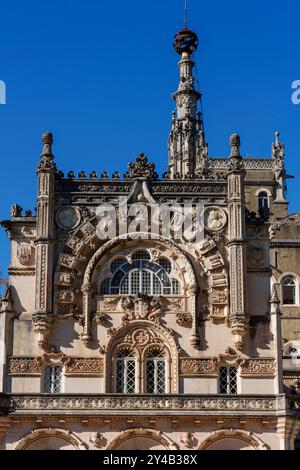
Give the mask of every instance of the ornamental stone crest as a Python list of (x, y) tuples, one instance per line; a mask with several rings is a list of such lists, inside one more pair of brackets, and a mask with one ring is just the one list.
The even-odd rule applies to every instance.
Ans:
[(17, 258), (20, 264), (26, 266), (30, 264), (33, 252), (33, 248), (31, 245), (27, 244), (19, 244), (17, 248)]
[(130, 163), (128, 164), (128, 168), (130, 172), (130, 175), (132, 179), (139, 178), (151, 179), (155, 179), (157, 175), (155, 171), (155, 164), (153, 163), (148, 163), (148, 159), (142, 152), (136, 159), (136, 163)]
[(129, 321), (146, 319), (154, 322), (155, 323), (159, 323), (162, 304), (160, 299), (143, 294), (140, 294), (135, 297), (126, 297), (122, 298), (121, 303), (122, 308), (124, 312), (122, 319), (122, 323), (125, 324), (131, 322)]

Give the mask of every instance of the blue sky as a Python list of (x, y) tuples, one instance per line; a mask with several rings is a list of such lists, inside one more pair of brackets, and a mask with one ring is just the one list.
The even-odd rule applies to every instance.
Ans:
[[(25, 209), (35, 207), (36, 179), (35, 170), (41, 149), (40, 136), (44, 130), (51, 130), (55, 137), (55, 154), (58, 167), (61, 171), (125, 170), (129, 161), (142, 151), (155, 161), (160, 172), (165, 170), (167, 162), (167, 140), (173, 107), (171, 92), (175, 91), (178, 83), (177, 56), (172, 48), (172, 37), (183, 24), (183, 0), (109, 0), (56, 0), (48, 1), (12, 1), (1, 4), (0, 53), (0, 79), (7, 83), (7, 105), (0, 105), (0, 122), (1, 194), (0, 219), (8, 219), (10, 205), (17, 202)], [(232, 132), (240, 132), (244, 156), (269, 157), (275, 130), (280, 130), (286, 146), (288, 172), (298, 178), (289, 183), (290, 212), (300, 211), (299, 191), (300, 171), (299, 139), (300, 107), (291, 103), (291, 83), (300, 78), (299, 1), (209, 1), (189, 0), (189, 26), (198, 32), (200, 44), (196, 57), (204, 103), (204, 114), (207, 137), (211, 157), (228, 155), (228, 138)], [(4, 274), (9, 260), (9, 243), (1, 228), (0, 241), (0, 266)]]

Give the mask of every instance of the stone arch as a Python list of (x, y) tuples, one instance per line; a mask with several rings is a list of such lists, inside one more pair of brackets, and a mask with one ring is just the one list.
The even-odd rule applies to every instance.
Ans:
[(179, 450), (175, 444), (171, 439), (161, 432), (156, 430), (146, 429), (141, 428), (139, 429), (131, 429), (123, 431), (112, 440), (107, 446), (106, 450)]
[(154, 241), (151, 238), (151, 234), (143, 233), (135, 233), (131, 234), (126, 234), (109, 241), (99, 248), (90, 260), (85, 271), (83, 282), (85, 286), (92, 282), (92, 275), (95, 268), (98, 263), (104, 255), (122, 242), (131, 241), (136, 242), (140, 242), (140, 240), (151, 241), (157, 245), (164, 245), (168, 248), (178, 257), (183, 258), (186, 265), (186, 269), (190, 277), (190, 285), (196, 285), (196, 277), (194, 268), (191, 262), (184, 251), (174, 242), (172, 240), (168, 240), (160, 236), (156, 236)]
[(73, 433), (70, 431), (62, 429), (50, 428), (42, 428), (34, 430), (28, 435), (21, 439), (15, 448), (15, 450), (87, 450), (87, 448), (83, 442)]
[[(174, 337), (170, 332), (160, 325), (155, 325), (150, 321), (145, 320), (143, 321), (134, 321), (127, 325), (120, 327), (113, 335), (108, 344), (106, 354), (106, 369), (105, 373), (106, 379), (106, 392), (112, 392), (112, 377), (114, 374), (113, 369), (115, 361), (115, 355), (121, 346), (122, 347), (126, 348), (131, 346), (134, 351), (139, 354), (141, 361), (144, 357), (144, 351), (151, 347), (151, 342), (154, 347), (156, 346), (164, 348), (167, 352), (170, 363), (170, 368), (169, 372), (171, 379), (170, 389), (171, 393), (178, 393), (179, 385), (179, 372), (178, 349)], [(140, 345), (140, 352), (138, 351), (139, 347), (135, 342), (134, 336), (139, 332), (145, 332), (145, 343)]]
[(222, 430), (215, 431), (208, 435), (206, 439), (199, 446), (198, 450), (268, 450), (268, 446), (260, 439), (256, 436), (250, 431), (246, 431), (237, 429), (224, 429)]
[[(60, 256), (55, 276), (56, 315), (63, 318), (67, 315), (72, 315), (79, 319), (79, 312), (82, 312), (82, 324), (84, 324), (82, 339), (86, 346), (92, 341), (91, 330), (91, 322), (93, 287), (93, 275), (101, 259), (115, 248), (127, 242), (133, 242), (145, 245), (151, 243), (155, 246), (163, 247), (171, 252), (175, 259), (181, 260), (182, 269), (180, 271), (185, 287), (186, 293), (189, 297), (190, 311), (192, 317), (191, 336), (191, 344), (195, 349), (199, 349), (200, 343), (200, 337), (197, 325), (197, 306), (199, 291), (199, 282), (197, 281), (196, 270), (189, 257), (194, 259), (198, 266), (199, 275), (207, 277), (209, 290), (210, 319), (217, 322), (225, 320), (228, 314), (229, 297), (228, 286), (228, 276), (223, 257), (214, 240), (208, 237), (204, 241), (203, 245), (196, 248), (188, 247), (188, 252), (173, 241), (157, 235), (151, 240), (151, 233), (137, 233), (122, 235), (111, 240), (99, 247), (100, 242), (97, 238), (95, 225), (92, 223), (98, 219), (94, 218), (86, 222), (66, 244), (65, 250)], [(91, 253), (96, 250), (93, 255)]]

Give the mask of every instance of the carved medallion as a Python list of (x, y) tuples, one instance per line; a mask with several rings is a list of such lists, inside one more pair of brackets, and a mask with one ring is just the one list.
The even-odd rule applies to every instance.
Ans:
[(61, 207), (56, 213), (56, 222), (58, 226), (62, 229), (66, 230), (70, 230), (75, 228), (80, 224), (81, 216), (81, 215), (78, 209), (74, 207)]
[(226, 213), (222, 210), (216, 207), (212, 207), (205, 210), (205, 226), (209, 231), (216, 232), (223, 230), (227, 223), (227, 217)]

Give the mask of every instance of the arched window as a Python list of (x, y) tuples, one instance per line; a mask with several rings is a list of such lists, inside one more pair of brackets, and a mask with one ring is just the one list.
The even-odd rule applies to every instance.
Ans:
[(136, 391), (136, 360), (133, 352), (129, 350), (124, 350), (119, 353), (116, 359), (116, 393), (129, 394), (134, 394)]
[(269, 216), (269, 198), (267, 192), (260, 192), (258, 198), (258, 208), (260, 216), (264, 218), (268, 218)]
[(146, 361), (146, 393), (153, 394), (165, 394), (166, 390), (166, 358), (165, 354), (159, 351), (151, 351), (148, 355)]
[(179, 295), (181, 292), (181, 287), (179, 281), (169, 276), (172, 270), (172, 265), (169, 260), (162, 258), (154, 262), (150, 261), (150, 254), (144, 251), (138, 251), (132, 257), (132, 264), (125, 259), (120, 258), (112, 261), (110, 268), (113, 277), (104, 280), (101, 286), (101, 295), (135, 295), (139, 294), (154, 295)]
[(282, 286), (282, 297), (283, 305), (296, 305), (297, 299), (296, 281), (292, 276), (288, 276), (283, 279)]

